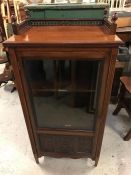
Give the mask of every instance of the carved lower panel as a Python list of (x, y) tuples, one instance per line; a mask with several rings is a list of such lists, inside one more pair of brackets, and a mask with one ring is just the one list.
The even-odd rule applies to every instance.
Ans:
[(41, 152), (50, 153), (62, 154), (67, 156), (68, 155), (76, 155), (82, 153), (87, 154), (85, 155), (90, 155), (92, 150), (92, 143), (93, 139), (91, 137), (81, 136), (69, 136), (55, 135), (41, 134), (39, 137), (39, 144)]

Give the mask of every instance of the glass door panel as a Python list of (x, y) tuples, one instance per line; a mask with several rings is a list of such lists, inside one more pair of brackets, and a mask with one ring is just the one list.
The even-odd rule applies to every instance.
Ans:
[(99, 89), (102, 75), (101, 77), (102, 61), (81, 61), (77, 60), (73, 61), (69, 60), (35, 60), (23, 59), (23, 64), (24, 72), (28, 86), (29, 96), (33, 111), (34, 115), (35, 121), (36, 119), (37, 127), (42, 128), (54, 128), (65, 129), (86, 130), (93, 131), (95, 128), (95, 124), (97, 113), (97, 106), (99, 95)]

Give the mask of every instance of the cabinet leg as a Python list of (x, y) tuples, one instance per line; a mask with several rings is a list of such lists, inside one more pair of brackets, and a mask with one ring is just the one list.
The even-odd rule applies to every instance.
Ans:
[(36, 154), (34, 154), (34, 157), (37, 164), (39, 164), (39, 160)]
[(95, 161), (95, 165), (94, 165), (96, 168), (99, 160), (99, 158), (96, 158)]

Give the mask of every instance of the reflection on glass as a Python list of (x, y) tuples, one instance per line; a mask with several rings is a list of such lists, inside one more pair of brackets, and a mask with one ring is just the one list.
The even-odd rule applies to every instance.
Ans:
[(27, 83), (29, 87), (29, 94), (31, 103), (35, 114), (35, 118), (37, 122), (38, 127), (43, 128), (59, 128), (78, 129), (94, 130), (94, 120), (96, 120), (98, 89), (100, 81), (100, 71), (101, 61), (89, 61), (53, 60), (29, 60), (25, 59), (23, 63), (24, 67), (25, 77), (27, 77)]

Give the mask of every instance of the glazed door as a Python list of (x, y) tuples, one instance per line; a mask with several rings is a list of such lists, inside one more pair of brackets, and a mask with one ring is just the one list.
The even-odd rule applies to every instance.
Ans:
[(98, 109), (98, 105), (100, 94), (100, 89), (102, 81), (103, 64), (103, 60), (84, 60), (58, 59), (60, 60), (53, 59), (47, 60), (49, 59), (33, 59), (23, 58), (22, 63), (23, 69), (28, 91), (30, 104), (32, 111), (33, 115), (33, 119), (37, 128), (59, 129), (72, 130), (78, 130), (95, 131)]

